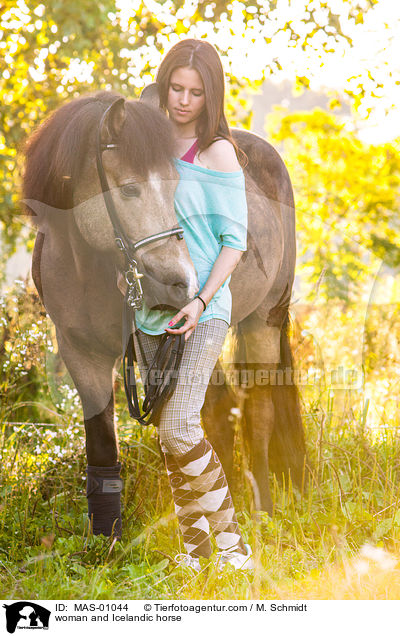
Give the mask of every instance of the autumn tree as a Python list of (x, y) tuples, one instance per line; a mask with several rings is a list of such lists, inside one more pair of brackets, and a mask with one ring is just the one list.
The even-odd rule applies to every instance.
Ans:
[[(87, 0), (71, 0), (67, 3), (55, 0), (44, 3), (33, 0), (5, 0), (0, 11), (0, 86), (1, 102), (0, 125), (0, 223), (4, 257), (13, 252), (20, 227), (14, 216), (20, 211), (19, 205), (22, 159), (18, 152), (26, 138), (47, 113), (69, 98), (94, 89), (114, 89), (129, 97), (138, 96), (142, 87), (154, 79), (154, 73), (166, 48), (183, 36), (205, 37), (215, 44), (222, 57), (229, 82), (227, 107), (232, 126), (237, 123), (249, 127), (251, 123), (249, 107), (240, 90), (245, 87), (254, 89), (270, 74), (278, 72), (280, 67), (279, 56), (264, 53), (266, 48), (284, 39), (288, 47), (307, 49), (320, 47), (320, 55), (327, 55), (338, 46), (351, 45), (351, 38), (342, 25), (344, 15), (348, 24), (360, 24), (369, 10), (376, 4), (376, 0), (330, 2), (304, 1), (303, 7), (278, 0), (215, 2), (167, 0), (163, 2), (133, 0), (129, 3), (109, 0), (98, 3)], [(246, 63), (248, 52), (255, 46), (260, 49), (260, 67)], [(238, 74), (232, 53), (239, 50), (243, 64)], [(298, 81), (306, 86), (307, 77), (299, 77)]]
[(347, 301), (356, 299), (363, 283), (370, 274), (371, 261), (368, 254), (381, 260), (394, 267), (400, 266), (400, 222), (397, 210), (399, 205), (400, 169), (399, 140), (378, 145), (363, 143), (349, 124), (333, 114), (319, 109), (309, 112), (290, 113), (279, 108), (268, 119), (269, 140), (280, 146), (295, 189), (298, 248), (301, 273), (314, 287), (323, 271), (320, 290), (326, 298), (336, 297)]

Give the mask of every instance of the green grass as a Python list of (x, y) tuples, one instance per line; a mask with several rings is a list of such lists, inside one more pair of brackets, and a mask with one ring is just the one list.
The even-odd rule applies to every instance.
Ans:
[[(302, 388), (304, 426), (313, 472), (309, 487), (300, 491), (269, 476), (274, 506), (273, 518), (254, 510), (251, 484), (238, 422), (233, 498), (245, 539), (253, 548), (256, 565), (254, 574), (235, 572), (229, 567), (221, 575), (213, 562), (204, 562), (200, 575), (175, 566), (174, 555), (183, 550), (168, 483), (152, 428), (143, 428), (129, 420), (120, 390), (118, 424), (124, 484), (123, 498), (124, 540), (113, 545), (108, 538), (89, 536), (85, 490), (84, 428), (76, 394), (63, 384), (65, 379), (54, 364), (51, 377), (59, 378), (57, 386), (48, 386), (45, 366), (55, 362), (49, 355), (50, 331), (33, 296), (22, 286), (1, 301), (0, 342), (0, 362), (3, 372), (0, 382), (0, 597), (7, 599), (110, 599), (386, 598), (400, 598), (399, 568), (396, 559), (400, 552), (399, 470), (400, 442), (396, 405), (387, 399), (398, 378), (381, 367), (374, 386), (381, 390), (368, 402), (360, 391), (333, 390), (323, 385)], [(310, 341), (297, 344), (296, 359), (311, 359)], [(46, 424), (9, 424), (26, 421)], [(337, 315), (333, 324), (339, 329)]]
[[(124, 468), (124, 540), (113, 546), (107, 538), (88, 536), (84, 474), (85, 468), (82, 427), (65, 417), (57, 427), (3, 426), (1, 440), (3, 475), (1, 487), (2, 501), (0, 516), (0, 595), (4, 598), (56, 598), (127, 599), (155, 598), (210, 599), (284, 598), (320, 598), (321, 579), (329, 590), (324, 572), (334, 579), (343, 568), (349, 568), (364, 544), (379, 546), (392, 553), (399, 552), (400, 528), (398, 463), (400, 441), (396, 430), (386, 429), (375, 439), (362, 425), (362, 416), (345, 427), (322, 427), (328, 414), (314, 403), (312, 411), (305, 414), (309, 451), (314, 464), (314, 474), (308, 490), (300, 492), (289, 483), (285, 489), (270, 476), (275, 512), (273, 518), (252, 509), (251, 487), (245, 477), (244, 466), (238, 465), (234, 495), (239, 520), (246, 540), (253, 546), (256, 562), (255, 575), (228, 570), (221, 575), (213, 563), (204, 562), (200, 575), (174, 566), (173, 556), (182, 549), (166, 476), (151, 429), (143, 429), (125, 419), (120, 423), (121, 457)], [(392, 582), (379, 592), (381, 599), (398, 593)], [(240, 435), (235, 449), (237, 461), (242, 456)], [(370, 565), (379, 570), (379, 561), (370, 560)], [(393, 565), (389, 578), (398, 574)]]

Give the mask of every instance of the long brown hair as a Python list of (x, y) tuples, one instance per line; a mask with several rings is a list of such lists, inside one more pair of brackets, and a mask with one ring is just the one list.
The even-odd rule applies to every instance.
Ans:
[(224, 110), (224, 97), (225, 93), (223, 68), (217, 50), (206, 40), (184, 39), (172, 47), (163, 60), (159, 68), (156, 79), (159, 93), (160, 107), (164, 112), (166, 111), (170, 81), (171, 76), (174, 70), (180, 67), (186, 67), (196, 70), (202, 79), (205, 95), (205, 107), (196, 125), (196, 134), (198, 138), (198, 145), (200, 152), (209, 147), (217, 137), (229, 140), (234, 148), (240, 165), (245, 166), (247, 162), (247, 156), (237, 145), (232, 136), (226, 118)]

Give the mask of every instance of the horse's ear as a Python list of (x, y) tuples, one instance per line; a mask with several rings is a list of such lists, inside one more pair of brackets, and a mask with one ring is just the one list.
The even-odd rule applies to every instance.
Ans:
[(143, 89), (140, 96), (140, 100), (145, 102), (156, 108), (159, 108), (159, 98), (158, 85), (155, 81), (154, 83), (150, 84)]
[(120, 98), (116, 100), (108, 111), (103, 122), (101, 133), (101, 138), (103, 143), (109, 143), (116, 139), (121, 132), (126, 117), (125, 104), (124, 98)]

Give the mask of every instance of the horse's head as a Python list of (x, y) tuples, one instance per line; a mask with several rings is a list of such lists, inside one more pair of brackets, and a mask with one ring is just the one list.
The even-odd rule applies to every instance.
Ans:
[[(172, 161), (174, 141), (170, 122), (160, 111), (144, 103), (119, 99), (117, 94), (103, 93), (74, 100), (57, 110), (38, 132), (28, 148), (25, 193), (27, 199), (36, 199), (56, 208), (70, 211), (81, 245), (85, 244), (110, 259), (110, 266), (124, 270), (124, 256), (117, 247), (113, 225), (104, 199), (96, 161), (96, 146), (98, 137), (102, 147), (111, 146), (100, 154), (118, 224), (131, 245), (154, 234), (178, 227), (174, 206), (174, 195), (178, 177)], [(150, 308), (165, 305), (180, 309), (198, 290), (197, 276), (185, 243), (175, 235), (138, 248), (135, 257), (139, 269), (144, 275), (142, 283), (146, 303)], [(42, 163), (39, 173), (29, 168), (40, 159)], [(43, 180), (39, 189), (37, 178)], [(72, 236), (71, 231), (65, 240)]]

